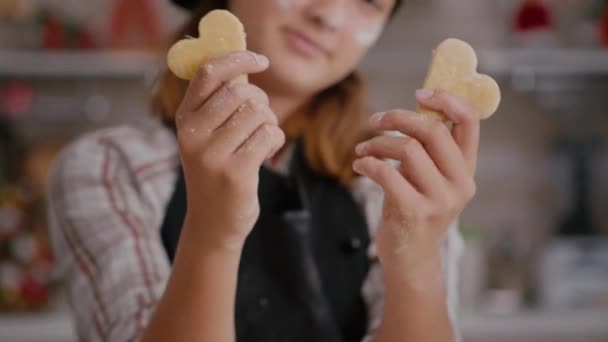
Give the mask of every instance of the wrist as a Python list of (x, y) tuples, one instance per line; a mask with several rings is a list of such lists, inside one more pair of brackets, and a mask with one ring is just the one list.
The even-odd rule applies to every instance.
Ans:
[(188, 244), (193, 245), (195, 249), (215, 254), (240, 255), (244, 246), (246, 238), (236, 234), (225, 234), (226, 228), (225, 226), (214, 227), (212, 222), (203, 223), (187, 214), (184, 223), (180, 240), (180, 244)]
[(394, 256), (388, 260), (381, 260), (382, 264), (386, 287), (388, 288), (394, 287), (399, 288), (407, 287), (415, 290), (435, 291), (443, 288), (443, 265), (441, 255), (438, 251), (437, 253), (431, 253), (415, 255), (410, 253), (403, 255)]

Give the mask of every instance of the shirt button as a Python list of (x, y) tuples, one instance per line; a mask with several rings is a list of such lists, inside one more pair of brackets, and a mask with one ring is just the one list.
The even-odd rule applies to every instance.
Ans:
[(350, 253), (358, 251), (361, 247), (362, 247), (363, 243), (361, 239), (357, 237), (351, 237), (344, 243), (343, 248), (345, 252), (350, 252)]

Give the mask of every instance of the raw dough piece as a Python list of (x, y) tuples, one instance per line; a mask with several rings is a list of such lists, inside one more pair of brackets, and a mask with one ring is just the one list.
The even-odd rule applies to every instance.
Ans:
[[(477, 73), (478, 58), (474, 50), (467, 42), (456, 39), (446, 39), (435, 49), (426, 79), (424, 83), (424, 88), (445, 90), (463, 99), (485, 119), (495, 113), (498, 108), (501, 98), (500, 89), (496, 81), (489, 76)], [(445, 115), (421, 106), (418, 108), (418, 112), (439, 116), (442, 120), (446, 120)]]
[[(215, 10), (210, 12), (200, 20), (199, 27), (199, 37), (180, 40), (171, 47), (168, 53), (167, 62), (169, 69), (178, 77), (185, 80), (192, 80), (196, 74), (201, 65), (212, 59), (225, 55), (229, 53), (246, 49), (246, 36), (243, 25), (238, 18), (228, 11), (224, 10)], [(242, 76), (242, 80), (247, 81), (246, 76)]]

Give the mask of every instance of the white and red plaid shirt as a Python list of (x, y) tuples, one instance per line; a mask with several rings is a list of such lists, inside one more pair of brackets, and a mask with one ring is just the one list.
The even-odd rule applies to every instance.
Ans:
[[(163, 293), (171, 268), (161, 240), (160, 229), (177, 176), (179, 158), (176, 140), (172, 132), (153, 119), (147, 119), (141, 123), (103, 130), (88, 134), (66, 148), (61, 155), (54, 170), (49, 191), (49, 211), (51, 239), (60, 274), (67, 287), (79, 339), (89, 341), (134, 341), (139, 339)], [(444, 267), (450, 314), (454, 322), (457, 294), (457, 262), (462, 249), (462, 241), (455, 223), (446, 238), (444, 257)], [(366, 214), (372, 239), (379, 224), (382, 205), (382, 191), (367, 178), (360, 178), (351, 186), (353, 195)], [(376, 263), (369, 272), (362, 290), (370, 315), (368, 335), (364, 341), (370, 341), (381, 320), (383, 297), (383, 287), (380, 267)], [(372, 242), (369, 253), (372, 257), (376, 254)]]

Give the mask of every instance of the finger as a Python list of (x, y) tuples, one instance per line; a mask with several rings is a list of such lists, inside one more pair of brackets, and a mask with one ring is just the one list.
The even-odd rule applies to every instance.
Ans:
[(193, 111), (200, 107), (208, 98), (212, 94), (225, 83), (237, 78), (238, 76), (253, 73), (261, 72), (268, 68), (269, 62), (265, 56), (248, 51), (239, 51), (211, 60), (200, 67), (195, 77), (190, 83), (187, 90), (182, 105), (184, 111)]
[(230, 83), (223, 86), (211, 96), (207, 102), (198, 110), (193, 112), (181, 119), (180, 130), (183, 127), (193, 128), (198, 131), (201, 136), (210, 136), (219, 127), (240, 107), (248, 101), (264, 104), (268, 104), (268, 97), (264, 91), (254, 85), (238, 83)]
[(386, 195), (393, 199), (398, 200), (402, 203), (414, 203), (422, 197), (416, 190), (396, 169), (387, 162), (372, 156), (367, 156), (356, 160), (352, 163), (354, 171), (371, 179), (381, 187)]
[(285, 134), (277, 125), (265, 124), (256, 129), (256, 130), (235, 152), (236, 167), (240, 167), (248, 169), (259, 169), (259, 168), (265, 160), (271, 157), (282, 147), (285, 142)]
[(410, 137), (382, 136), (378, 136), (358, 145), (356, 151), (359, 157), (372, 156), (379, 159), (392, 159), (401, 161), (400, 169), (408, 181), (420, 192), (431, 197), (441, 194), (444, 188), (445, 180), (424, 148), (417, 140)]
[(260, 127), (267, 124), (276, 126), (278, 121), (276, 116), (267, 105), (252, 100), (248, 100), (237, 109), (223, 125), (216, 130), (209, 142), (209, 148), (219, 154), (229, 153), (233, 153)]
[(417, 100), (423, 105), (430, 108), (444, 113), (453, 123), (452, 134), (469, 166), (471, 172), (474, 172), (476, 167), (479, 143), (480, 121), (481, 115), (474, 110), (461, 99), (442, 90), (421, 89), (417, 91), (416, 96)]
[(420, 142), (441, 174), (451, 181), (457, 181), (462, 179), (469, 174), (468, 166), (459, 147), (452, 136), (447, 126), (437, 118), (427, 115), (413, 112), (398, 110), (380, 113), (370, 117), (370, 125), (374, 128), (384, 130), (393, 130), (398, 131)]

